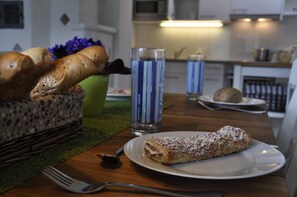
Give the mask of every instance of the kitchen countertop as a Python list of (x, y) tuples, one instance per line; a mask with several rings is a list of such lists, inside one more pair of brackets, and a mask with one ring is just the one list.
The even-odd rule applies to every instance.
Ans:
[[(292, 63), (277, 63), (265, 62), (261, 62), (246, 60), (211, 60), (206, 59), (205, 62), (208, 63), (216, 63), (232, 65), (250, 66), (261, 67), (283, 67), (290, 68), (292, 65)], [(166, 61), (171, 62), (184, 62), (188, 60), (186, 59), (166, 59)]]

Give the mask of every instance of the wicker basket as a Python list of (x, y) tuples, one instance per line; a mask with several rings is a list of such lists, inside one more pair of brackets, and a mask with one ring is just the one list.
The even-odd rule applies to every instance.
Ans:
[(28, 99), (17, 101), (0, 103), (0, 168), (10, 165), (18, 161), (29, 157), (35, 154), (43, 151), (55, 145), (66, 141), (81, 134), (83, 126), (82, 121), (82, 101), (85, 94), (81, 89), (78, 89), (73, 92), (63, 95), (50, 95), (34, 99)]

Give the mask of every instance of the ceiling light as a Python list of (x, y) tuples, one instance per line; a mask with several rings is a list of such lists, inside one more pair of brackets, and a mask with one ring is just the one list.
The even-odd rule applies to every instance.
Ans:
[(223, 25), (222, 21), (216, 20), (197, 20), (169, 20), (167, 21), (161, 21), (160, 26), (163, 27), (222, 27)]

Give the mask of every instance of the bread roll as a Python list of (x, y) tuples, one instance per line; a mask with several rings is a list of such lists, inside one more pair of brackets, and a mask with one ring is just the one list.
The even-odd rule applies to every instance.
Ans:
[(33, 60), (34, 64), (47, 63), (48, 63), (52, 60), (52, 56), (48, 49), (39, 47), (34, 47), (36, 48), (31, 48), (21, 52), (23, 54), (28, 56)]
[(67, 93), (70, 88), (86, 78), (94, 74), (100, 74), (108, 61), (108, 57), (105, 52), (104, 48), (97, 46), (93, 46), (85, 49), (75, 54), (63, 57), (63, 58), (50, 62), (50, 65), (54, 66), (54, 69), (42, 77), (36, 86), (31, 92), (31, 96), (34, 97), (40, 96), (48, 94)]
[(179, 163), (183, 163), (192, 161), (196, 161), (215, 157), (222, 156), (235, 152), (241, 151), (247, 148), (251, 144), (252, 140), (248, 133), (243, 130), (242, 129), (230, 126), (226, 126), (215, 132), (207, 132), (199, 135), (187, 137), (149, 137), (145, 140), (145, 144), (144, 148), (146, 155), (156, 162), (162, 163), (166, 165)]
[(228, 87), (226, 88), (222, 88), (218, 90), (214, 93), (213, 100), (216, 101), (223, 102), (238, 103), (242, 101), (243, 95), (239, 90), (234, 88)]
[(50, 68), (48, 64), (41, 64), (35, 65), (32, 59), (28, 56), (22, 54), (18, 52), (8, 52), (0, 56), (0, 101), (9, 101), (21, 99), (25, 98), (29, 98), (31, 91), (38, 82), (41, 76), (48, 72)]

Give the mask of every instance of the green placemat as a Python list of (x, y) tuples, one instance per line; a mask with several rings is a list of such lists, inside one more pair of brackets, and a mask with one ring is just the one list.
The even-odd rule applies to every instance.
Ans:
[(62, 144), (56, 146), (32, 157), (28, 159), (18, 162), (14, 165), (5, 168), (0, 170), (0, 194), (6, 191), (9, 189), (21, 184), (26, 181), (39, 174), (44, 167), (48, 165), (56, 165), (71, 158), (76, 155), (89, 149), (103, 141), (115, 135), (130, 125), (130, 101), (117, 102), (107, 101), (103, 112), (100, 116), (92, 117), (86, 117), (83, 119), (84, 131), (82, 135)]
[[(56, 146), (41, 153), (19, 162), (9, 167), (0, 170), (0, 194), (14, 187), (19, 185), (32, 178), (38, 175), (45, 166), (50, 165), (54, 166), (79, 154), (110, 138), (130, 126), (130, 101), (106, 101), (103, 113), (99, 116), (93, 117), (84, 117), (83, 121), (84, 127), (84, 131), (82, 135), (71, 140), (65, 143), (56, 145)], [(162, 109), (164, 110), (174, 105), (165, 102)]]

